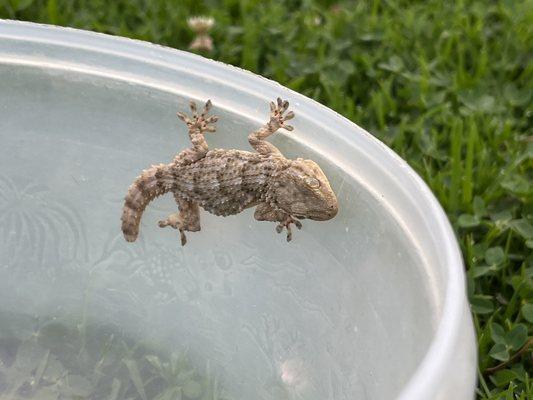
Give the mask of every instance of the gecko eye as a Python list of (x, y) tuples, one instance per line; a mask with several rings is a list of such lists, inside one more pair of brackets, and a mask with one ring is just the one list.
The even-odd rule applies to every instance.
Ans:
[(307, 177), (303, 179), (306, 185), (313, 189), (317, 189), (320, 185), (320, 182), (316, 179), (312, 177)]

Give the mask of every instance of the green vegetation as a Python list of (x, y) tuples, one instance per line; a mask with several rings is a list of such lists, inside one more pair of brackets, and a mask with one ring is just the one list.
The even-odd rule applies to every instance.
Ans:
[(147, 344), (125, 336), (117, 326), (81, 323), (77, 325), (54, 318), (46, 320), (0, 313), (0, 399), (6, 400), (17, 399), (53, 400), (70, 399), (74, 400), (95, 399), (120, 400), (132, 399), (153, 400), (228, 400), (212, 371), (209, 362), (200, 372), (196, 369), (185, 351), (162, 355)]
[(479, 341), (479, 377), (478, 398), (483, 399), (525, 399), (533, 395), (532, 364), (533, 282), (533, 191), (532, 187), (533, 145), (532, 137), (533, 49), (533, 2), (529, 0), (396, 1), (388, 0), (341, 2), (238, 0), (210, 1), (148, 0), (0, 0), (0, 17), (63, 25), (146, 40), (186, 50), (193, 37), (185, 22), (187, 17), (200, 14), (213, 16), (217, 22), (212, 32), (215, 48), (209, 57), (242, 67), (275, 80), (332, 108), (371, 132), (394, 149), (423, 177), (440, 200), (456, 230), (468, 272), (468, 290)]

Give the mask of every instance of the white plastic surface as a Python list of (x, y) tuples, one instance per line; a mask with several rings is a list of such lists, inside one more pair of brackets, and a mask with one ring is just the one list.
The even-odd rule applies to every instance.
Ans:
[[(83, 340), (98, 342), (104, 337), (123, 337), (133, 343), (140, 340), (162, 358), (186, 348), (195, 369), (214, 375), (221, 399), (304, 400), (378, 399), (417, 400), (473, 399), (475, 384), (476, 358), (473, 328), (465, 294), (465, 278), (458, 246), (447, 218), (429, 189), (404, 161), (362, 129), (327, 108), (273, 82), (239, 69), (186, 53), (141, 42), (82, 31), (17, 22), (0, 21), (0, 355), (16, 353), (21, 339), (53, 322), (55, 327), (83, 327)], [(274, 225), (253, 220), (253, 210), (226, 219), (202, 213), (202, 232), (189, 233), (187, 247), (180, 248), (176, 231), (159, 229), (156, 222), (175, 210), (171, 196), (156, 200), (143, 216), (140, 239), (134, 245), (123, 241), (120, 230), (121, 201), (131, 181), (148, 165), (170, 161), (175, 153), (188, 146), (185, 128), (174, 112), (185, 109), (188, 99), (212, 100), (219, 119), (217, 132), (207, 138), (212, 147), (248, 149), (247, 134), (268, 118), (268, 101), (280, 96), (289, 100), (296, 115), (293, 133), (280, 133), (271, 139), (287, 157), (309, 157), (321, 164), (340, 201), (338, 217), (328, 222), (304, 221), (303, 231), (296, 231), (290, 244), (274, 232)], [(147, 388), (155, 394), (165, 390), (163, 383)], [(53, 351), (40, 342), (39, 352)], [(77, 369), (77, 377), (94, 372)], [(0, 367), (0, 397), (4, 387)]]

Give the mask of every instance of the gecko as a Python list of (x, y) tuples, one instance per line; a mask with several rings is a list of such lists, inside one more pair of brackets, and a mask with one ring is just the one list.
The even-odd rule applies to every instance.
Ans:
[(135, 241), (138, 236), (141, 217), (147, 205), (155, 198), (166, 193), (172, 192), (179, 210), (157, 224), (161, 227), (171, 227), (179, 231), (182, 246), (187, 243), (185, 232), (200, 232), (200, 208), (218, 216), (227, 216), (239, 213), (245, 209), (255, 207), (254, 218), (259, 221), (277, 222), (276, 230), (279, 234), (286, 228), (288, 243), (292, 238), (291, 224), (301, 230), (303, 218), (322, 222), (332, 218), (339, 212), (337, 199), (323, 171), (314, 161), (300, 158), (290, 159), (283, 156), (279, 149), (265, 139), (281, 129), (292, 131), (293, 127), (285, 122), (295, 117), (294, 111), (288, 111), (289, 101), (278, 98), (276, 102), (270, 102), (270, 120), (248, 136), (248, 140), (255, 152), (231, 149), (209, 149), (204, 135), (216, 131), (217, 116), (208, 115), (213, 103), (209, 99), (200, 113), (194, 101), (190, 101), (191, 116), (178, 112), (177, 117), (187, 124), (188, 133), (192, 146), (177, 154), (171, 163), (154, 165), (142, 172), (128, 189), (121, 218), (124, 237), (129, 242)]

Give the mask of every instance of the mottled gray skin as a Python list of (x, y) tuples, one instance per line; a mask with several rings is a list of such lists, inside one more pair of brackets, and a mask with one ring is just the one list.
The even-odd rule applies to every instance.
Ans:
[(207, 115), (212, 103), (207, 102), (202, 113), (198, 116), (195, 103), (191, 101), (192, 119), (178, 112), (178, 117), (187, 124), (192, 146), (178, 154), (172, 163), (153, 166), (142, 173), (130, 187), (126, 197), (122, 217), (122, 230), (127, 241), (135, 241), (138, 235), (141, 216), (148, 203), (156, 197), (172, 191), (180, 211), (159, 222), (160, 227), (170, 226), (180, 231), (182, 246), (186, 243), (185, 231), (200, 231), (199, 206), (214, 215), (226, 216), (236, 214), (247, 208), (257, 206), (254, 215), (256, 220), (277, 222), (277, 232), (287, 229), (287, 242), (292, 239), (291, 223), (300, 229), (302, 225), (298, 219), (327, 220), (334, 217), (338, 210), (337, 200), (324, 173), (315, 162), (299, 158), (295, 160), (286, 159), (276, 147), (264, 139), (281, 128), (293, 130), (284, 122), (295, 117), (293, 112), (286, 113), (289, 103), (278, 98), (276, 103), (270, 102), (271, 113), (270, 120), (260, 129), (249, 135), (249, 143), (258, 152), (218, 149), (209, 151), (204, 136), (204, 132), (215, 132), (213, 124), (218, 117)]

